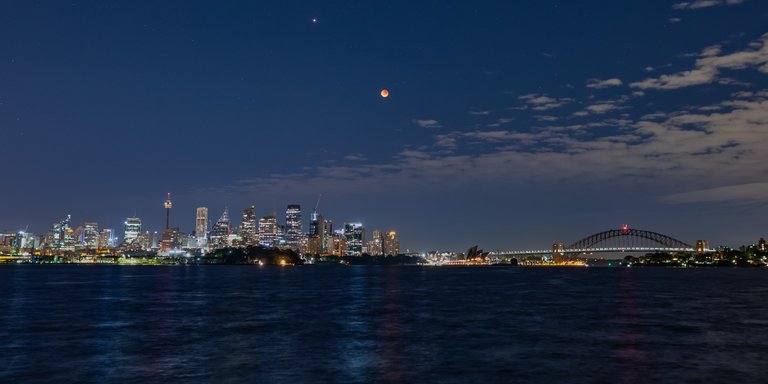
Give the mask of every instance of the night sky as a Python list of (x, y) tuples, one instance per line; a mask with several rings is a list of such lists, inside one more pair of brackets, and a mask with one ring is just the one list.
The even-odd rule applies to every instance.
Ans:
[[(320, 211), (338, 227), (345, 221), (362, 221), (368, 229), (398, 230), (404, 248), (464, 250), (475, 243), (486, 249), (550, 248), (552, 241), (571, 243), (587, 235), (626, 224), (667, 234), (690, 243), (706, 238), (713, 246), (750, 244), (768, 232), (768, 3), (760, 0), (626, 1), (206, 1), (25, 1), (0, 2), (0, 133), (4, 168), (0, 209), (0, 229), (46, 233), (52, 223), (71, 213), (74, 226), (91, 219), (122, 234), (123, 218), (137, 214), (151, 231), (163, 228), (165, 192), (173, 192), (172, 225), (191, 233), (197, 206), (207, 206), (214, 222), (227, 204), (237, 226), (241, 210), (254, 203), (259, 215), (277, 212), (282, 223), (286, 204), (299, 202), (304, 210), (304, 227), (320, 193)], [(384, 87), (391, 92), (386, 100), (378, 94)]]

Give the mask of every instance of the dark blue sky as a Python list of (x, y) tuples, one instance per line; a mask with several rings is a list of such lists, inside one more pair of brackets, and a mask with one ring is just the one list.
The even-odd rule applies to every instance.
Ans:
[[(768, 188), (768, 3), (755, 0), (695, 0), (686, 2), (644, 1), (553, 1), (225, 2), (16, 1), (0, 3), (0, 130), (5, 168), (0, 209), (0, 229), (25, 228), (41, 234), (68, 212), (77, 224), (89, 219), (120, 230), (124, 217), (138, 214), (148, 229), (160, 229), (164, 219), (162, 205), (166, 191), (174, 193), (173, 224), (191, 232), (196, 206), (208, 206), (214, 221), (227, 204), (234, 216), (253, 203), (262, 216), (275, 210), (282, 215), (288, 203), (302, 203), (306, 219), (319, 193), (323, 195), (319, 210), (337, 223), (362, 220), (368, 228), (398, 229), (404, 246), (415, 250), (464, 249), (474, 243), (486, 248), (548, 248), (553, 241), (567, 242), (625, 223), (691, 241), (702, 238), (717, 244), (740, 245), (768, 235), (765, 218)], [(391, 90), (389, 99), (377, 95), (382, 87)]]

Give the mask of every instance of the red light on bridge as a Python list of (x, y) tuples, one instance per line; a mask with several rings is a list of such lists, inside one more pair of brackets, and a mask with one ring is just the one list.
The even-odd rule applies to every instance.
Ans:
[(628, 225), (624, 224), (622, 227), (623, 232), (624, 231), (628, 231), (629, 229)]

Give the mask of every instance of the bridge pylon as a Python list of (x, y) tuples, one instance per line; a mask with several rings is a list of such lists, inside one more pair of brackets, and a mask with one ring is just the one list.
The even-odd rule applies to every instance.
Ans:
[(709, 249), (709, 242), (706, 240), (697, 240), (696, 243), (696, 249), (695, 249), (697, 254), (702, 254), (708, 251)]
[(566, 250), (565, 244), (561, 243), (554, 243), (552, 247), (552, 254), (553, 262), (556, 264), (561, 264), (565, 262), (565, 248)]

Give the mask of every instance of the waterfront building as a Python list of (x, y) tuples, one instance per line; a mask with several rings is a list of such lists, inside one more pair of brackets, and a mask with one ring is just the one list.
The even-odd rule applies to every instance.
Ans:
[(277, 222), (277, 218), (275, 214), (262, 217), (259, 221), (258, 240), (259, 244), (265, 247), (275, 247), (279, 245), (280, 235), (280, 228)]
[(388, 232), (383, 240), (383, 255), (398, 255), (400, 252), (400, 244), (397, 238), (397, 233), (393, 230)]
[(256, 245), (258, 241), (258, 232), (256, 216), (255, 211), (255, 207), (251, 205), (251, 207), (244, 209), (242, 215), (242, 221), (239, 232), (240, 236), (240, 241), (243, 245), (247, 246)]
[(343, 233), (346, 241), (346, 255), (350, 255), (357, 256), (361, 255), (363, 251), (364, 235), (364, 228), (362, 223), (356, 222), (351, 223), (344, 223), (344, 229)]
[(303, 237), (302, 232), (301, 207), (297, 204), (292, 204), (287, 206), (286, 212), (285, 231), (285, 242), (287, 247), (291, 249), (297, 250), (300, 248), (302, 237)]
[(20, 238), (19, 233), (13, 232), (0, 232), (0, 255), (7, 254), (15, 252), (19, 249), (20, 242)]
[(210, 240), (209, 244), (211, 249), (215, 249), (225, 247), (229, 245), (230, 226), (228, 208), (225, 207), (224, 211), (222, 215), (219, 220), (215, 223), (211, 230), (210, 235)]
[(29, 250), (39, 248), (39, 238), (33, 234), (25, 231), (18, 231), (19, 240), (17, 241), (19, 249), (25, 249)]

